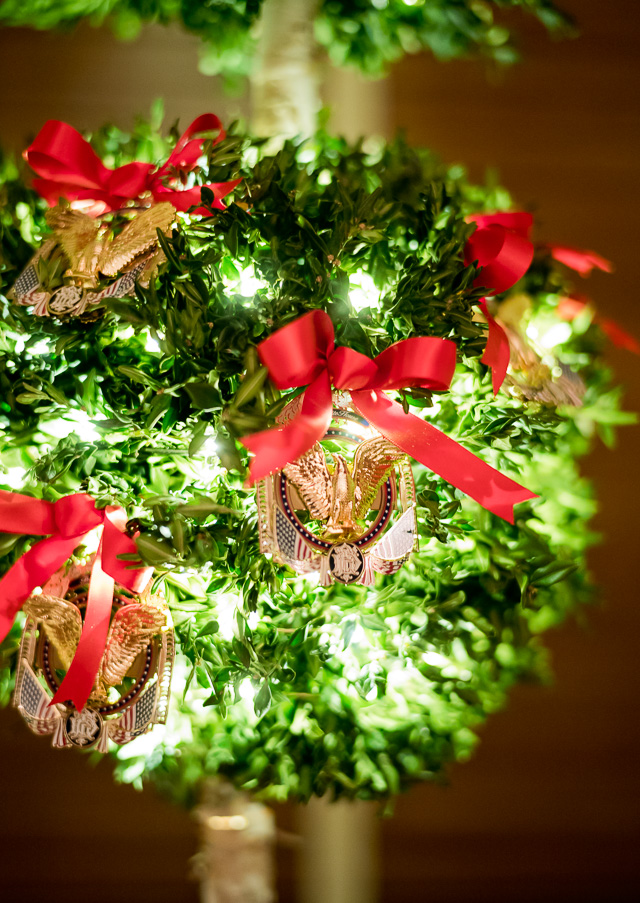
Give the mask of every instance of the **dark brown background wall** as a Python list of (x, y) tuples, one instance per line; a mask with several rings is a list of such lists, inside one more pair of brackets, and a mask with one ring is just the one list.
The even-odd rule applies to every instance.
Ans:
[[(461, 903), (524, 901), (601, 901), (624, 897), (637, 878), (639, 729), (637, 699), (639, 618), (637, 529), (639, 430), (627, 428), (614, 454), (598, 447), (583, 468), (596, 479), (602, 504), (595, 526), (606, 535), (606, 543), (591, 554), (591, 565), (603, 587), (603, 607), (587, 614), (586, 628), (571, 622), (548, 637), (556, 672), (554, 688), (518, 688), (509, 707), (486, 726), (476, 758), (451, 770), (451, 788), (421, 787), (399, 801), (394, 818), (382, 824), (382, 901), (388, 903), (428, 900)], [(436, 148), (446, 159), (466, 161), (474, 178), (481, 178), (487, 165), (498, 167), (502, 180), (522, 203), (536, 201), (539, 233), (550, 239), (595, 249), (617, 263), (614, 276), (596, 275), (583, 287), (596, 298), (600, 310), (640, 336), (637, 281), (639, 121), (638, 117), (640, 17), (637, 0), (564, 0), (583, 25), (580, 40), (551, 44), (536, 24), (521, 20), (527, 62), (496, 79), (476, 63), (437, 64), (423, 55), (405, 60), (394, 70), (390, 83), (392, 127), (404, 126), (413, 142)], [(11, 711), (0, 713), (0, 900), (57, 902), (80, 894), (93, 900), (190, 901), (197, 895), (186, 879), (186, 860), (196, 846), (190, 818), (153, 796), (111, 783), (108, 761), (94, 769), (29, 734)], [(73, 36), (0, 31), (0, 143), (20, 149), (47, 117), (65, 118), (83, 128), (111, 119), (128, 126), (133, 111), (147, 111), (153, 96), (165, 95), (170, 118), (179, 115), (183, 123), (209, 107), (233, 115), (243, 104), (223, 99), (214, 83), (195, 73), (195, 42), (174, 32), (148, 31), (136, 45), (118, 45), (107, 35), (84, 30)], [(640, 359), (612, 348), (609, 356), (627, 390), (627, 408), (639, 410)], [(281, 858), (282, 903), (293, 901), (291, 853)], [(290, 826), (296, 814), (291, 807), (279, 811), (281, 823)]]

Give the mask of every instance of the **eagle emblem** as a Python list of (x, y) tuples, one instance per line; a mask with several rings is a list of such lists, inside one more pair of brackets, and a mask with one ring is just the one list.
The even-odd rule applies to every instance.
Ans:
[(46, 219), (69, 264), (65, 275), (86, 285), (95, 286), (100, 275), (115, 276), (136, 260), (155, 249), (158, 242), (157, 229), (165, 233), (171, 228), (177, 213), (171, 204), (164, 202), (141, 211), (116, 234), (114, 228), (81, 212), (65, 206), (58, 206), (47, 212)]
[[(109, 689), (121, 684), (138, 655), (145, 650), (153, 637), (160, 633), (166, 621), (165, 612), (147, 602), (123, 605), (115, 613), (111, 621), (104, 654), (96, 681), (89, 699), (90, 703), (107, 703)], [(41, 594), (32, 596), (24, 603), (23, 610), (38, 622), (55, 651), (64, 669), (68, 671), (82, 633), (82, 618), (79, 608), (73, 603), (61, 598)]]
[(333, 467), (329, 468), (324, 450), (317, 442), (308, 453), (284, 468), (284, 473), (294, 485), (313, 519), (324, 522), (325, 526), (322, 537), (335, 541), (352, 539), (362, 535), (365, 528), (357, 522), (363, 519), (371, 507), (382, 485), (397, 465), (407, 457), (399, 448), (383, 437), (379, 436), (361, 442), (356, 449), (352, 468), (341, 453), (332, 453)]
[[(321, 584), (327, 586), (333, 583), (373, 585), (376, 573), (393, 574), (407, 561), (417, 542), (415, 488), (408, 456), (392, 442), (376, 433), (352, 407), (348, 393), (334, 393), (333, 420), (325, 439), (335, 443), (327, 451), (319, 441), (305, 454), (259, 483), (257, 487), (258, 519), (261, 551), (300, 574), (318, 573)], [(283, 423), (294, 414), (300, 402), (297, 397), (284, 410), (278, 419)], [(352, 462), (347, 461), (342, 447), (356, 444)]]
[[(122, 217), (107, 223), (65, 205), (57, 206), (46, 212), (46, 221), (53, 232), (14, 283), (10, 295), (19, 305), (32, 306), (34, 314), (42, 316), (95, 318), (98, 307), (109, 297), (121, 298), (132, 293), (136, 283), (147, 286), (166, 256), (158, 245), (158, 231), (168, 235), (176, 218), (176, 211), (170, 203), (163, 202), (138, 212), (122, 225)], [(104, 287), (98, 287), (112, 277), (119, 277)]]
[(140, 595), (134, 596), (116, 585), (114, 605), (104, 653), (93, 689), (83, 710), (78, 712), (70, 703), (51, 705), (51, 701), (60, 683), (62, 673), (69, 669), (82, 633), (82, 610), (86, 604), (92, 558), (87, 562), (59, 571), (44, 585), (41, 593), (31, 595), (22, 607), (27, 617), (22, 637), (14, 698), (14, 703), (31, 729), (38, 734), (53, 734), (53, 745), (58, 747), (73, 746), (107, 752), (108, 738), (119, 744), (125, 743), (166, 719), (174, 646), (170, 615), (162, 596), (151, 592), (151, 582)]

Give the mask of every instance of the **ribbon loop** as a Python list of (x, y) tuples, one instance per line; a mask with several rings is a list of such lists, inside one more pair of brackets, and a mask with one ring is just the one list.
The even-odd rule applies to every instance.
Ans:
[(390, 390), (410, 387), (428, 389), (435, 391), (446, 391), (449, 387), (455, 371), (456, 361), (456, 351), (454, 342), (433, 337), (412, 337), (392, 345), (376, 357), (375, 361), (378, 369), (378, 377), (375, 387)]
[(268, 369), (272, 380), (278, 389), (287, 389), (302, 386), (311, 382), (325, 369), (328, 358), (334, 348), (334, 337), (333, 326), (329, 317), (323, 310), (313, 310), (284, 327), (258, 345), (259, 358)]
[(476, 260), (481, 270), (474, 282), (474, 286), (489, 289), (488, 294), (498, 294), (512, 287), (528, 270), (533, 259), (534, 247), (531, 241), (518, 232), (506, 228), (497, 222), (477, 229), (468, 240), (465, 249), (465, 262), (468, 264)]
[(72, 181), (80, 188), (100, 188), (109, 177), (110, 171), (104, 165), (91, 146), (78, 131), (67, 123), (48, 119), (30, 146), (24, 153), (24, 157), (34, 170), (48, 180), (63, 183)]
[(490, 214), (474, 214), (467, 217), (467, 221), (476, 223), (479, 229), (484, 229), (491, 226), (499, 226), (507, 230), (515, 233), (526, 239), (530, 239), (530, 235), (533, 225), (533, 215), (523, 211), (510, 211)]
[(63, 538), (70, 538), (85, 535), (103, 522), (103, 514), (96, 509), (94, 500), (86, 494), (79, 493), (75, 495), (62, 497), (53, 504), (55, 527), (54, 533)]
[(57, 528), (54, 505), (43, 506), (40, 500), (12, 492), (0, 490), (0, 531), (13, 533), (20, 532), (26, 535), (46, 535), (57, 532)]
[(210, 132), (218, 132), (212, 143), (213, 147), (226, 137), (221, 120), (213, 113), (199, 115), (183, 133), (177, 142), (165, 165), (161, 168), (161, 172), (174, 168), (193, 168), (202, 152), (202, 145), (204, 138), (192, 140), (194, 135)]

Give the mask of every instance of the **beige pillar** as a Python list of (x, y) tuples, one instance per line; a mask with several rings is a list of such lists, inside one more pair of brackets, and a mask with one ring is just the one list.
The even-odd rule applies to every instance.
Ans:
[(339, 69), (325, 63), (323, 69), (323, 97), (330, 111), (329, 129), (331, 133), (341, 135), (350, 140), (354, 141), (362, 137), (376, 136), (389, 137), (391, 129), (389, 80), (383, 79), (369, 79), (353, 69)]
[(275, 885), (275, 820), (273, 812), (267, 807), (251, 800), (250, 796), (236, 790), (228, 783), (221, 780), (211, 780), (205, 787), (202, 802), (193, 812), (200, 826), (200, 849), (193, 861), (193, 876), (201, 882), (201, 903), (272, 903), (276, 900)]
[(299, 856), (298, 903), (375, 903), (379, 900), (378, 849), (379, 838), (377, 804), (360, 802), (328, 802), (326, 798), (315, 799), (300, 807), (298, 821), (302, 842)]

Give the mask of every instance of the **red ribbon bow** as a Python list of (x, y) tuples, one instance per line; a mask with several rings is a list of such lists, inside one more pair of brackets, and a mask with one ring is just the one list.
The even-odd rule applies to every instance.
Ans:
[[(201, 186), (175, 190), (166, 183), (180, 171), (192, 172), (202, 152), (204, 137), (194, 138), (195, 135), (213, 131), (217, 133), (214, 145), (226, 137), (220, 121), (214, 114), (203, 114), (195, 119), (180, 138), (167, 161), (159, 167), (135, 161), (112, 170), (105, 166), (87, 141), (69, 124), (55, 120), (48, 120), (24, 154), (24, 158), (41, 178), (33, 180), (33, 187), (53, 207), (62, 196), (71, 201), (85, 201), (88, 213), (95, 216), (119, 210), (128, 203), (150, 193), (156, 202), (168, 201), (178, 210), (183, 212), (201, 202)], [(214, 194), (213, 208), (224, 209), (222, 200), (241, 180), (206, 185)], [(195, 212), (202, 215), (209, 215), (209, 210), (200, 206)]]
[[(482, 270), (474, 281), (474, 286), (489, 289), (488, 295), (500, 293), (512, 287), (528, 270), (533, 259), (534, 246), (529, 237), (533, 221), (532, 215), (524, 212), (508, 212), (488, 215), (480, 214), (469, 216), (467, 221), (476, 222), (477, 228), (465, 245), (464, 258), (467, 265), (475, 261)], [(481, 361), (491, 369), (493, 390), (496, 395), (505, 379), (510, 357), (509, 343), (505, 332), (488, 311), (487, 301), (484, 297), (479, 301), (479, 306), (488, 323), (488, 335), (486, 347)]]
[(0, 641), (7, 635), (21, 606), (35, 588), (43, 585), (71, 556), (74, 550), (94, 528), (102, 526), (102, 534), (92, 570), (82, 634), (72, 663), (51, 704), (71, 700), (78, 711), (84, 707), (94, 685), (104, 651), (110, 621), (115, 580), (134, 593), (141, 592), (151, 577), (153, 569), (146, 567), (130, 569), (132, 562), (119, 559), (120, 555), (137, 553), (135, 542), (124, 532), (127, 518), (124, 509), (114, 506), (96, 510), (93, 498), (82, 493), (65, 496), (54, 503), (0, 490), (0, 531), (4, 532), (47, 536), (19, 558), (0, 581)]
[(414, 387), (443, 391), (449, 388), (456, 364), (456, 348), (452, 341), (433, 337), (416, 337), (397, 342), (373, 359), (346, 347), (335, 348), (333, 324), (325, 312), (316, 309), (277, 331), (258, 346), (258, 354), (278, 389), (306, 386), (302, 406), (297, 416), (284, 426), (246, 436), (241, 441), (256, 457), (251, 461), (249, 482), (253, 483), (279, 470), (305, 453), (325, 435), (332, 418), (332, 388), (349, 391), (354, 406), (381, 434), (415, 459), (480, 503), (485, 508), (513, 523), (513, 507), (517, 503), (537, 496), (503, 475), (428, 423), (409, 413), (385, 395), (383, 391)]

